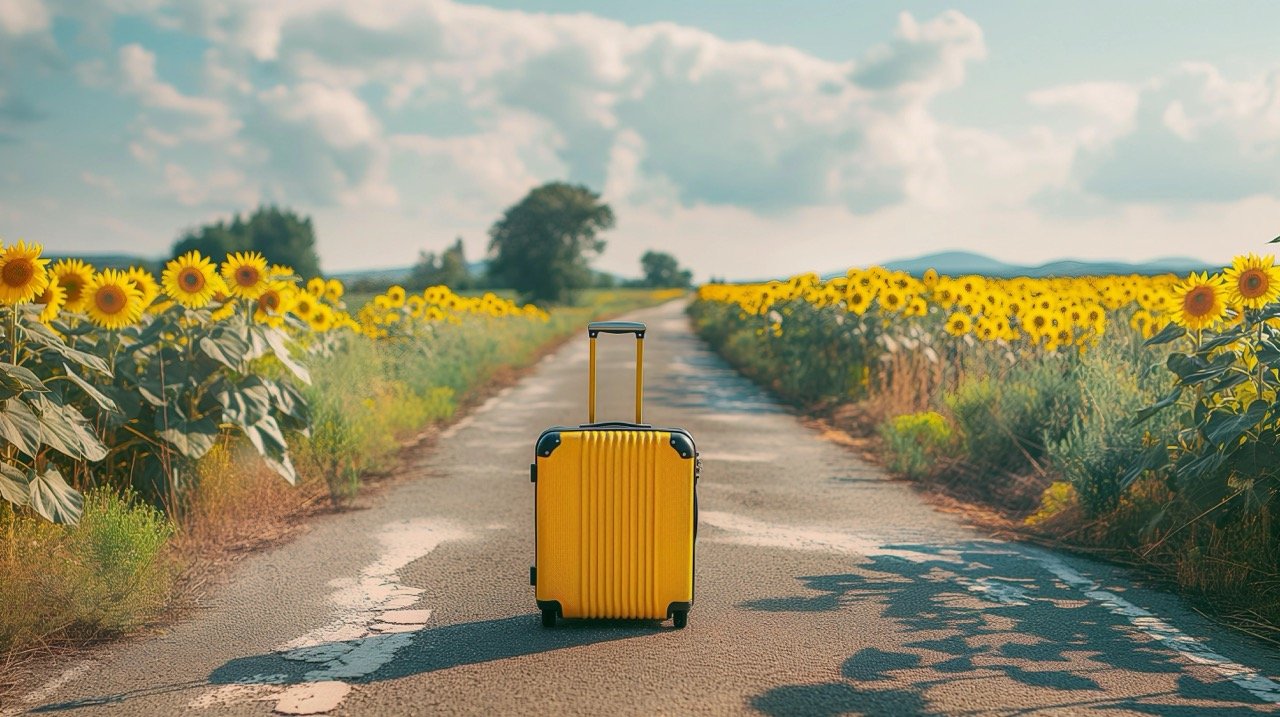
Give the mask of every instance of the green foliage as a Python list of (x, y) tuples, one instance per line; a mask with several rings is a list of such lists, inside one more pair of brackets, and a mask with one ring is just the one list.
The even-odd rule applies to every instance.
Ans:
[(1076, 415), (1078, 400), (1072, 390), (1074, 364), (1051, 357), (1047, 361), (1015, 365), (997, 379), (987, 376), (965, 380), (944, 399), (960, 430), (965, 460), (972, 468), (1018, 474), (1042, 471), (1047, 446), (1063, 440), (1072, 425), (1072, 417)]
[(107, 449), (85, 416), (86, 406), (105, 412), (115, 407), (93, 384), (109, 374), (109, 366), (98, 357), (72, 348), (39, 321), (33, 307), (5, 307), (4, 360), (0, 364), (0, 438), (10, 451), (0, 466), (0, 499), (19, 506), (27, 506), (50, 521), (76, 523), (82, 508), (82, 496), (63, 478), (84, 466), (84, 461), (98, 461), (107, 455)]
[(176, 572), (165, 551), (173, 527), (159, 511), (109, 490), (99, 489), (86, 493), (83, 514), (77, 526), (56, 525), (18, 512), (0, 502), (0, 535), (7, 537), (0, 552), (0, 605), (9, 606), (0, 612), (0, 651), (69, 638), (95, 637), (131, 629), (154, 617), (166, 602)]
[(1253, 511), (1270, 506), (1280, 488), (1280, 419), (1280, 329), (1273, 324), (1280, 315), (1280, 305), (1272, 304), (1261, 310), (1244, 309), (1240, 320), (1219, 330), (1191, 333), (1171, 328), (1152, 338), (1150, 344), (1172, 344), (1175, 348), (1164, 363), (1175, 384), (1166, 396), (1135, 413), (1139, 425), (1155, 416), (1181, 410), (1183, 421), (1171, 439), (1153, 446), (1132, 462), (1128, 476), (1131, 481), (1148, 469), (1166, 472), (1179, 496), (1203, 512), (1218, 509), (1214, 520), (1228, 520), (1241, 511)]
[(228, 253), (247, 251), (261, 252), (268, 262), (292, 267), (299, 276), (308, 277), (320, 275), (319, 257), (315, 249), (315, 235), (311, 218), (274, 206), (260, 206), (246, 218), (236, 214), (229, 223), (221, 220), (186, 232), (173, 246), (173, 257), (195, 250), (217, 262), (223, 261)]
[[(787, 400), (802, 405), (813, 405), (865, 397), (868, 387), (869, 367), (883, 352), (880, 342), (881, 328), (877, 323), (852, 315), (843, 315), (821, 310), (801, 300), (779, 302), (765, 319), (742, 314), (737, 306), (719, 302), (696, 302), (688, 309), (699, 334), (741, 371)], [(775, 331), (773, 327), (785, 322), (786, 331)]]
[(900, 415), (883, 423), (880, 428), (880, 434), (885, 443), (889, 468), (910, 478), (919, 478), (933, 471), (938, 461), (948, 454), (953, 438), (951, 426), (942, 415), (934, 411)]
[(110, 368), (110, 380), (99, 386), (102, 400), (79, 400), (108, 449), (92, 470), (101, 480), (126, 481), (148, 498), (163, 502), (173, 511), (179, 510), (183, 483), (195, 479), (194, 465), (224, 436), (244, 436), (274, 471), (293, 484), (297, 479), (290, 452), (289, 434), (306, 436), (309, 424), (308, 407), (294, 383), (310, 381), (308, 371), (293, 359), (286, 334), (280, 329), (254, 322), (245, 310), (221, 322), (211, 322), (207, 309), (191, 310), (175, 305), (153, 316), (152, 320), (105, 336), (80, 326), (60, 325), (82, 349), (100, 357)]
[(1115, 509), (1129, 481), (1130, 467), (1148, 450), (1162, 441), (1158, 437), (1172, 434), (1176, 415), (1171, 412), (1144, 426), (1135, 425), (1132, 418), (1142, 407), (1151, 403), (1168, 390), (1169, 381), (1163, 376), (1140, 371), (1137, 362), (1109, 341), (1097, 350), (1089, 354), (1073, 373), (1076, 411), (1069, 429), (1061, 441), (1049, 442), (1047, 455), (1055, 471), (1071, 484), (1086, 515), (1092, 517)]
[(418, 260), (415, 264), (406, 283), (408, 290), (419, 291), (431, 286), (443, 285), (449, 287), (456, 292), (473, 288), (474, 282), (467, 264), (463, 242), (459, 236), (453, 244), (438, 256), (430, 252), (421, 252)]
[(503, 215), (490, 229), (490, 274), (494, 280), (519, 292), (525, 301), (567, 303), (576, 291), (586, 288), (592, 283), (587, 257), (601, 252), (606, 244), (597, 235), (613, 227), (615, 219), (611, 208), (600, 201), (600, 196), (584, 186), (552, 181), (532, 190), (520, 202), (506, 210)]
[(657, 288), (679, 288), (688, 289), (692, 284), (692, 274), (690, 270), (680, 268), (675, 257), (668, 253), (651, 251), (647, 251), (641, 258), (641, 267), (643, 275), (641, 286)]

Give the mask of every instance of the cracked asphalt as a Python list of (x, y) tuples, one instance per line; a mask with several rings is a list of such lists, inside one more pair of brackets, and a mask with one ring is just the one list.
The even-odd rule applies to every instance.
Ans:
[[(909, 488), (823, 438), (727, 367), (691, 334), (679, 301), (629, 315), (650, 325), (646, 343), (647, 421), (691, 430), (704, 460), (694, 608), (685, 631), (654, 622), (565, 622), (550, 632), (541, 628), (527, 574), (532, 558), (532, 488), (527, 476), (534, 440), (544, 426), (585, 421), (587, 341), (576, 339), (405, 464), (409, 479), (374, 497), (367, 509), (322, 517), (299, 539), (247, 559), (202, 609), (160, 634), (105, 647), (0, 713), (91, 715), (253, 715), (328, 711), (340, 715), (513, 714), (565, 715), (750, 714), (778, 715), (1049, 714), (1231, 715), (1273, 711), (1280, 700), (1280, 660), (1272, 650), (1203, 619), (1170, 594), (1146, 587), (1124, 570), (989, 537), (930, 507)], [(601, 338), (601, 418), (631, 416), (632, 346), (628, 337)]]

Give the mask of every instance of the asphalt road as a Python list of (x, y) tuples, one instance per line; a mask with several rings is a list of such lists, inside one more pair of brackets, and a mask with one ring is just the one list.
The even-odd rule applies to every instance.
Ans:
[[(4, 710), (73, 715), (248, 715), (323, 710), (352, 715), (469, 714), (1111, 714), (1222, 715), (1272, 711), (1280, 698), (1280, 659), (1268, 649), (1203, 620), (1168, 594), (1142, 587), (1123, 571), (1026, 546), (996, 541), (927, 506), (911, 491), (817, 434), (726, 367), (691, 335), (677, 303), (628, 316), (647, 322), (648, 421), (690, 429), (704, 458), (695, 604), (686, 630), (651, 622), (564, 622), (552, 632), (542, 629), (527, 577), (532, 557), (532, 488), (527, 475), (535, 437), (544, 426), (585, 420), (586, 336), (545, 361), (527, 378), (481, 407), (406, 468), (413, 478), (375, 498), (368, 509), (326, 517), (300, 539), (246, 560), (233, 581), (211, 597), (211, 605), (160, 635), (110, 646)], [(630, 416), (631, 339), (602, 337), (602, 418)]]

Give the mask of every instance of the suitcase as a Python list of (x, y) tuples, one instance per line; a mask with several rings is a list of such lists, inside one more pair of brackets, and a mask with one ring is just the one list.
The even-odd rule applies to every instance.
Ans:
[[(694, 441), (685, 429), (656, 427), (643, 423), (643, 349), (646, 326), (640, 322), (605, 321), (589, 323), (588, 423), (575, 427), (555, 427), (544, 430), (537, 440), (531, 474), (535, 489), (535, 563), (529, 574), (544, 627), (554, 627), (557, 618), (672, 619), (676, 628), (684, 628), (693, 602), (694, 546), (697, 520), (696, 483), (700, 467)], [(636, 422), (596, 422), (596, 340), (600, 334), (634, 334), (636, 338)]]

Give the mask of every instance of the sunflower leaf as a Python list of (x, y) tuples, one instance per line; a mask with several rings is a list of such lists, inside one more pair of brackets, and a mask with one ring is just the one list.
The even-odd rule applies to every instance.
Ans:
[(82, 390), (101, 408), (106, 411), (116, 413), (120, 411), (115, 401), (103, 393), (96, 387), (78, 375), (68, 364), (64, 363), (63, 365), (67, 378)]
[(18, 506), (25, 506), (29, 501), (29, 491), (27, 473), (7, 463), (0, 463), (0, 498)]
[(1144, 345), (1151, 346), (1165, 344), (1173, 341), (1186, 335), (1186, 329), (1175, 323), (1169, 323), (1158, 333), (1146, 341)]
[(32, 472), (28, 486), (30, 506), (38, 513), (52, 522), (59, 523), (76, 524), (80, 519), (83, 509), (83, 496), (68, 484), (56, 469), (51, 468), (38, 475)]

